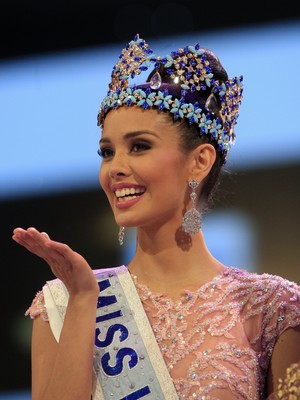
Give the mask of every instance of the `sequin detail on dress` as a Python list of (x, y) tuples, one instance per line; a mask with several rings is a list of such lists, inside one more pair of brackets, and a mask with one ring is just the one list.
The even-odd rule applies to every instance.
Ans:
[[(175, 301), (161, 294), (151, 292), (147, 286), (141, 284), (133, 277), (139, 295), (162, 353), (180, 400), (264, 400), (266, 396), (264, 390), (269, 362), (277, 339), (287, 328), (300, 325), (300, 287), (295, 283), (274, 275), (252, 273), (236, 268), (227, 268), (223, 273), (193, 292), (185, 290), (180, 299)], [(26, 314), (33, 318), (42, 313), (43, 319), (48, 320), (42, 292), (38, 292)], [(268, 399), (275, 399), (272, 395)]]
[(267, 370), (273, 348), (279, 335), (288, 327), (300, 324), (300, 288), (295, 283), (267, 274), (260, 275), (234, 268), (227, 268), (223, 274), (219, 275), (212, 281), (202, 286), (195, 292), (185, 291), (180, 300), (175, 301), (158, 293), (152, 293), (147, 286), (141, 284), (134, 278), (136, 286), (177, 391), (180, 399), (218, 400), (237, 399), (256, 400), (265, 398), (264, 389)]
[(36, 293), (36, 295), (32, 302), (31, 306), (29, 307), (25, 313), (25, 316), (30, 316), (31, 319), (33, 319), (40, 315), (44, 321), (48, 321), (48, 317), (47, 310), (45, 304), (43, 291), (42, 290)]

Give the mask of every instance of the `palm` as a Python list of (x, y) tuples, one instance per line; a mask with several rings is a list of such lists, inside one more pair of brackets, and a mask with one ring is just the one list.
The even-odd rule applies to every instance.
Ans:
[(92, 293), (98, 291), (98, 286), (93, 273), (89, 265), (85, 259), (65, 244), (48, 239), (50, 238), (45, 234), (40, 232), (33, 228), (30, 228), (26, 230), (19, 228), (14, 230), (13, 239), (18, 243), (34, 254), (45, 260), (49, 265), (54, 275), (64, 283), (69, 293), (74, 295), (88, 293)]

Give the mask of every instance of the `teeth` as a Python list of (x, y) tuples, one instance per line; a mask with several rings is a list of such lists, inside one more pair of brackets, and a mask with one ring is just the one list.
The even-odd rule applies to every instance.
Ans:
[(140, 193), (144, 193), (145, 191), (145, 189), (143, 188), (124, 188), (122, 189), (116, 190), (115, 195), (116, 193), (116, 197), (120, 198), (121, 197), (130, 196), (128, 197), (133, 198), (137, 197), (133, 195)]
[(127, 202), (125, 201), (131, 200), (137, 198), (137, 196), (133, 195), (134, 196), (129, 196), (118, 198), (118, 201), (123, 202)]

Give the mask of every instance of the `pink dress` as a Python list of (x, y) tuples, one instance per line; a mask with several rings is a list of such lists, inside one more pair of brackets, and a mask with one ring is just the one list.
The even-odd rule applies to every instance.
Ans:
[[(266, 399), (265, 390), (266, 375), (274, 346), (280, 334), (290, 327), (294, 327), (300, 324), (300, 287), (295, 283), (274, 275), (252, 273), (236, 268), (228, 267), (223, 273), (193, 292), (185, 290), (180, 300), (174, 301), (159, 293), (152, 293), (147, 286), (141, 284), (133, 277), (139, 296), (149, 320), (180, 399), (215, 400), (231, 400), (236, 399), (259, 400)], [(47, 312), (45, 308), (42, 290), (36, 296), (26, 314), (34, 318), (39, 314), (47, 321)]]

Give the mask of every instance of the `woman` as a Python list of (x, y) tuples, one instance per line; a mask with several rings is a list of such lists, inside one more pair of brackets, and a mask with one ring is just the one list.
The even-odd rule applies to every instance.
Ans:
[[(284, 377), (287, 368), (300, 359), (299, 339), (300, 335), (300, 287), (294, 283), (268, 274), (259, 275), (223, 265), (207, 249), (201, 227), (201, 214), (207, 207), (218, 182), (221, 167), (225, 163), (235, 138), (234, 130), (242, 97), (242, 77), (229, 79), (219, 60), (212, 52), (197, 45), (180, 49), (163, 58), (154, 56), (146, 43), (137, 35), (123, 51), (113, 70), (108, 92), (100, 107), (97, 124), (102, 127), (99, 154), (103, 158), (100, 173), (100, 183), (107, 196), (120, 229), (119, 240), (123, 244), (124, 227), (137, 227), (136, 253), (128, 266), (93, 271), (84, 259), (66, 245), (51, 240), (48, 235), (33, 228), (15, 229), (13, 239), (47, 262), (58, 279), (47, 283), (37, 295), (27, 313), (34, 319), (32, 342), (32, 399), (89, 399), (92, 392), (93, 398), (138, 399), (262, 399), (276, 395), (279, 379)], [(145, 83), (129, 85), (129, 80), (147, 69), (153, 62), (155, 67)]]

